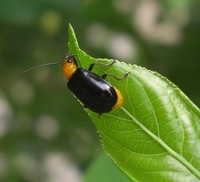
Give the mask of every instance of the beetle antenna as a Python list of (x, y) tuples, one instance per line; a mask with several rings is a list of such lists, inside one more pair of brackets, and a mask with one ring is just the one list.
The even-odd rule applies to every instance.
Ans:
[(40, 68), (54, 65), (61, 64), (64, 62), (62, 61), (58, 61), (60, 62), (54, 62), (40, 65), (32, 67), (21, 72), (21, 74), (23, 74), (29, 71)]

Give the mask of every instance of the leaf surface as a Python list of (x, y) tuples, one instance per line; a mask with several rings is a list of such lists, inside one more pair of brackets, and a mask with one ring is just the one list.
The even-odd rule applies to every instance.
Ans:
[[(124, 106), (118, 109), (105, 114), (98, 118), (98, 114), (86, 109), (89, 115), (96, 126), (105, 150), (117, 166), (123, 172), (133, 181), (144, 181), (159, 182), (163, 181), (178, 182), (193, 182), (200, 181), (200, 111), (180, 90), (180, 89), (164, 77), (155, 72), (150, 71), (136, 65), (130, 65), (117, 61), (115, 64), (109, 67), (102, 67), (96, 66), (93, 71), (100, 75), (108, 72), (119, 77), (123, 76), (126, 72), (131, 72), (125, 79), (118, 81), (112, 78), (108, 79), (110, 83), (116, 87), (122, 92), (124, 99)], [(112, 61), (108, 59), (95, 59), (91, 57), (79, 48), (73, 28), (69, 24), (69, 53), (74, 55), (77, 59), (80, 67), (88, 68), (90, 64), (96, 61), (108, 63)]]

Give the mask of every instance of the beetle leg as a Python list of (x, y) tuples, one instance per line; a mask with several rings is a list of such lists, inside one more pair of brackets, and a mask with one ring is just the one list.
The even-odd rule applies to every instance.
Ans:
[(115, 75), (108, 73), (103, 74), (102, 77), (104, 79), (106, 79), (107, 76), (111, 76), (117, 80), (121, 80), (128, 76), (130, 73), (131, 72), (128, 72), (121, 77), (116, 77)]
[(107, 64), (99, 62), (96, 62), (92, 63), (88, 69), (89, 71), (93, 71), (92, 70), (95, 65), (104, 66), (108, 66), (106, 67), (110, 66), (115, 63), (115, 60), (112, 60), (112, 62)]

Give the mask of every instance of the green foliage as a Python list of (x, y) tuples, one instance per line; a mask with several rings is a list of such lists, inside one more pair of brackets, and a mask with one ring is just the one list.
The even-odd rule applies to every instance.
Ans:
[(85, 177), (83, 181), (86, 182), (123, 182), (130, 182), (130, 181), (126, 176), (119, 172), (119, 171), (115, 165), (113, 163), (108, 157), (105, 153), (102, 153), (102, 154), (98, 156), (96, 160), (91, 164), (89, 168), (86, 172)]
[[(200, 0), (181, 0), (177, 1), (171, 0), (161, 1), (121, 0), (105, 1), (98, 0), (90, 1), (69, 0), (65, 1), (45, 0), (0, 0), (0, 71), (1, 75), (0, 80), (0, 181), (19, 181), (40, 182), (49, 181), (56, 182), (60, 179), (69, 179), (68, 175), (73, 175), (73, 181), (78, 181), (77, 174), (83, 177), (92, 162), (103, 149), (96, 129), (90, 118), (67, 88), (66, 84), (67, 80), (63, 76), (60, 65), (36, 70), (20, 75), (23, 70), (35, 66), (60, 60), (63, 54), (68, 52), (67, 44), (68, 38), (67, 32), (68, 22), (72, 23), (76, 31), (80, 45), (86, 52), (95, 57), (115, 58), (119, 60), (139, 65), (158, 72), (164, 75), (178, 85), (195, 104), (200, 107), (200, 56), (199, 51), (200, 33)], [(125, 70), (118, 73), (115, 69), (118, 63), (109, 69), (95, 67), (94, 71), (100, 74), (111, 71), (118, 76), (124, 75)], [(128, 78), (119, 82), (110, 77), (111, 83), (121, 89), (120, 84), (125, 84)], [(128, 49), (118, 40), (123, 40), (129, 43), (133, 43), (133, 47)], [(56, 155), (62, 162), (48, 166), (49, 162), (55, 159)], [(96, 59), (87, 57), (87, 62), (80, 66), (87, 66)], [(138, 143), (133, 141), (134, 145), (138, 147)], [(120, 109), (110, 113), (120, 112)], [(118, 52), (111, 52), (117, 48)], [(72, 167), (62, 169), (63, 166)], [(107, 115), (102, 115), (102, 120)], [(111, 60), (99, 60), (109, 62)], [(96, 178), (102, 178), (98, 174)], [(127, 100), (124, 107), (127, 107)]]
[[(107, 72), (120, 76), (127, 72), (131, 72), (125, 80), (117, 81), (110, 78), (110, 82), (120, 90), (124, 97), (125, 105), (119, 109), (103, 115), (99, 118), (97, 114), (87, 110), (88, 113), (96, 126), (105, 150), (119, 168), (122, 171), (133, 181), (152, 181), (157, 182), (164, 181), (185, 182), (200, 181), (200, 155), (199, 151), (200, 131), (200, 113), (198, 108), (172, 83), (164, 77), (155, 72), (150, 71), (136, 65), (130, 65), (117, 61), (114, 65), (108, 68), (102, 68), (98, 67), (93, 71), (100, 75)], [(112, 61), (107, 59), (94, 59), (81, 50), (79, 47), (72, 27), (69, 24), (69, 52), (76, 56), (81, 67), (87, 68), (94, 61), (108, 62)]]

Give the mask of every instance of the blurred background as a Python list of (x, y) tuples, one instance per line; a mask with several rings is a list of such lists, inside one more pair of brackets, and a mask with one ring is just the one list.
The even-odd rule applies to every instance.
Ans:
[(71, 23), (74, 28), (81, 48), (93, 57), (113, 58), (133, 64), (140, 65), (164, 75), (177, 85), (199, 108), (200, 104), (200, 10), (200, 0), (109, 0), (105, 1), (95, 0), (56, 0), (0, 0), (0, 182), (23, 182), (27, 181), (34, 182), (70, 182), (123, 181), (129, 181), (125, 176), (118, 176), (118, 171), (104, 154), (95, 127), (81, 106), (66, 87), (67, 82), (63, 76), (60, 65), (36, 70), (21, 75), (20, 72), (33, 66), (60, 60), (63, 54), (68, 51), (68, 23)]

